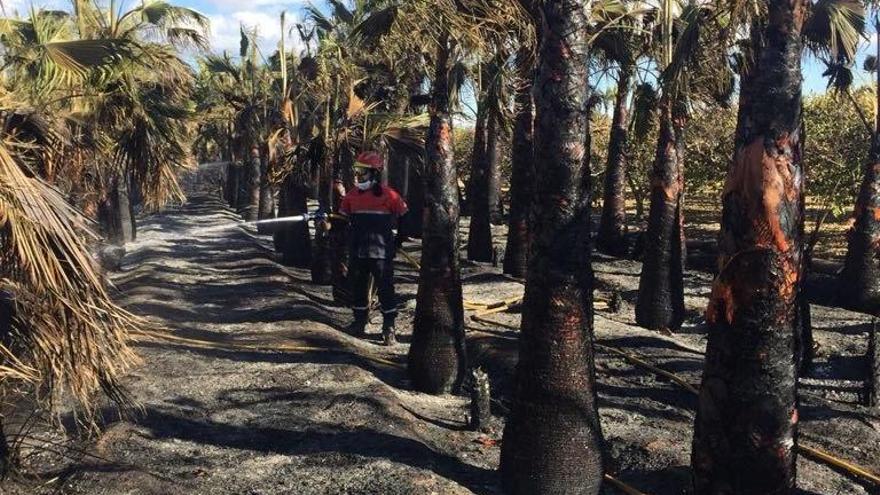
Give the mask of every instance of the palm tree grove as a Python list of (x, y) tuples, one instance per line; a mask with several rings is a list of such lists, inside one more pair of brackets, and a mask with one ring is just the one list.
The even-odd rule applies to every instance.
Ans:
[(0, 0), (0, 494), (374, 494), (877, 495), (880, 489), (880, 3), (870, 0)]

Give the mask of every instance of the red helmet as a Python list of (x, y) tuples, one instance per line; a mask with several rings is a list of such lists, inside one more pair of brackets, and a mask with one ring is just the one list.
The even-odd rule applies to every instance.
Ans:
[(355, 161), (354, 167), (359, 168), (365, 168), (380, 171), (383, 169), (383, 159), (378, 153), (371, 151), (367, 151), (359, 154)]

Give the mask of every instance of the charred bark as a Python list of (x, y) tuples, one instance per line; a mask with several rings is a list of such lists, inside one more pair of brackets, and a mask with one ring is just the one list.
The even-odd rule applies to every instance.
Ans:
[(128, 188), (123, 185), (124, 180), (117, 175), (111, 179), (104, 196), (98, 205), (98, 219), (102, 233), (108, 243), (121, 246), (134, 239), (134, 224), (128, 196)]
[(505, 428), (501, 453), (501, 473), (504, 492), (509, 493), (598, 494), (603, 476), (603, 441), (597, 410), (593, 348), (593, 276), (590, 259), (590, 192), (589, 152), (585, 140), (589, 137), (587, 8), (582, 1), (565, 0), (543, 3), (544, 19), (535, 97), (536, 111), (535, 134), (536, 162), (542, 164), (533, 207), (534, 229), (524, 303), (513, 407)]
[(848, 308), (876, 315), (880, 314), (880, 142), (875, 141), (870, 154), (871, 158), (869, 163), (865, 165), (864, 172), (854, 211), (854, 224), (848, 233), (848, 248), (843, 268), (838, 285), (840, 302)]
[(480, 103), (475, 134), (467, 201), (470, 215), (470, 221), (467, 248), (467, 256), (469, 260), (485, 262), (491, 262), (493, 258), (493, 243), (491, 225), (499, 221), (500, 175), (498, 157), (498, 142), (501, 123), (499, 113), (494, 109), (500, 97), (497, 80), (503, 61), (501, 55), (497, 55), (484, 71), (483, 77), (485, 88)]
[(247, 193), (243, 216), (248, 221), (255, 221), (259, 219), (261, 182), (260, 173), (260, 156), (257, 148), (253, 148), (246, 164), (246, 181)]
[(865, 394), (864, 392), (865, 404), (869, 407), (875, 409), (880, 409), (880, 333), (876, 319), (873, 319), (872, 326), (869, 337), (869, 342), (867, 354), (867, 367), (868, 375), (865, 384)]
[[(315, 222), (315, 234), (311, 273), (313, 283), (323, 285), (333, 285), (333, 252), (330, 232), (332, 225), (328, 222)], [(332, 170), (332, 154), (326, 149), (321, 158), (319, 197), (318, 198), (320, 211), (330, 212), (332, 207), (332, 189), (333, 185)]]
[[(8, 350), (11, 346), (12, 338), (12, 327), (15, 308), (13, 294), (4, 290), (0, 290), (0, 341)], [(0, 414), (0, 480), (5, 479), (11, 470), (13, 461), (12, 452), (6, 440), (2, 414)], [(6, 364), (3, 359), (0, 359), (0, 365)]]
[(626, 252), (625, 236), (627, 231), (626, 219), (625, 196), (628, 143), (628, 117), (627, 113), (632, 75), (632, 67), (624, 64), (619, 69), (617, 91), (608, 148), (608, 156), (605, 176), (602, 214), (596, 240), (597, 249), (606, 254), (614, 256), (624, 256)]
[(426, 198), (422, 258), (412, 339), (408, 357), (408, 374), (416, 390), (435, 394), (459, 390), (466, 368), (463, 306), (459, 259), (459, 210), (457, 173), (453, 153), (452, 121), (449, 110), (449, 92), (450, 48), (448, 39), (444, 36), (437, 50), (436, 70), (430, 111), (431, 119), (426, 144), (425, 190)]
[[(275, 235), (275, 240), (281, 255), (281, 264), (302, 268), (307, 268), (311, 266), (311, 239), (307, 222), (297, 222), (282, 226)], [(281, 187), (279, 198), (279, 213), (281, 217), (302, 214), (307, 212), (307, 200), (309, 184), (304, 184), (301, 178), (291, 175), (286, 178)]]
[(796, 400), (796, 342), (799, 294), (803, 272), (803, 235), (804, 217), (801, 125), (801, 30), (809, 5), (806, 1), (769, 0), (766, 25), (752, 28), (752, 38), (762, 41), (753, 61), (752, 74), (740, 91), (747, 104), (740, 107), (740, 122), (733, 162), (729, 168), (724, 190), (719, 264), (722, 268), (714, 283), (707, 312), (709, 338), (694, 434), (692, 460), (696, 494), (738, 493), (749, 494), (792, 493), (795, 487), (798, 410)]
[[(530, 240), (529, 229), (529, 215), (533, 199), (534, 183), (535, 178), (533, 136), (534, 124), (534, 106), (532, 94), (533, 69), (530, 65), (519, 70), (524, 82), (515, 95), (517, 111), (514, 127), (512, 150), (512, 171), (510, 197), (510, 212), (508, 226), (508, 233), (503, 270), (505, 274), (522, 278), (526, 276)], [(527, 55), (522, 54), (519, 62), (524, 65)]]
[[(267, 146), (263, 145), (260, 150), (259, 161), (260, 165), (259, 186), (259, 203), (258, 220), (275, 218), (275, 203), (274, 192), (269, 181), (269, 163), (268, 150)], [(258, 224), (258, 233), (265, 234), (270, 232), (270, 228)]]
[(637, 324), (643, 328), (677, 330), (684, 320), (683, 270), (685, 265), (686, 251), (683, 224), (684, 111), (680, 106), (665, 96), (660, 103), (660, 125), (655, 162), (652, 169), (650, 210), (645, 242), (645, 251), (635, 312)]
[(409, 213), (402, 218), (400, 226), (400, 231), (405, 237), (421, 239), (423, 237), (425, 206), (425, 181), (423, 175), (423, 167), (416, 167), (414, 162), (410, 161), (409, 167), (408, 180), (409, 185), (407, 189), (406, 200), (409, 207)]
[[(350, 296), (348, 277), (348, 259), (349, 225), (347, 221), (339, 219), (331, 219), (330, 242), (332, 251), (333, 269), (333, 286), (332, 293), (335, 302), (344, 305), (349, 304)], [(335, 163), (332, 197), (333, 211), (338, 212), (347, 190), (354, 182), (352, 171), (354, 158), (348, 148), (341, 149)]]

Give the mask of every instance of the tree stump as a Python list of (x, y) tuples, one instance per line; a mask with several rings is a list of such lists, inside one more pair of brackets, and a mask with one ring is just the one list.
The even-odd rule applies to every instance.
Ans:
[(485, 372), (478, 368), (472, 370), (473, 387), (471, 393), (471, 411), (470, 426), (472, 430), (486, 433), (490, 430), (489, 426), (491, 418), (491, 399), (489, 377)]
[(867, 355), (868, 373), (867, 379), (865, 383), (865, 402), (868, 407), (875, 409), (880, 409), (880, 341), (878, 341), (878, 326), (876, 318), (873, 319), (869, 337), (869, 343)]

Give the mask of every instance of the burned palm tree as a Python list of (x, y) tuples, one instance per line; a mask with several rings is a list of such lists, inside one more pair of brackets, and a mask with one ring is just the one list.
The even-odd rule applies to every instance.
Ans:
[(627, 247), (625, 236), (627, 231), (625, 193), (626, 188), (630, 123), (630, 114), (629, 110), (637, 62), (648, 49), (648, 41), (637, 25), (639, 15), (634, 15), (638, 4), (627, 5), (627, 17), (623, 18), (618, 14), (598, 25), (599, 32), (594, 43), (597, 53), (601, 54), (605, 63), (617, 65), (617, 80), (610, 134), (608, 143), (601, 217), (596, 239), (596, 246), (599, 251), (615, 256), (626, 255)]
[(767, 0), (767, 19), (753, 23), (751, 34), (754, 50), (751, 69), (743, 81), (733, 164), (729, 167), (722, 199), (723, 206), (719, 262), (720, 272), (714, 283), (707, 312), (709, 338), (693, 443), (692, 463), (696, 493), (790, 493), (794, 488), (798, 415), (796, 399), (796, 342), (799, 294), (803, 271), (804, 176), (801, 161), (801, 83), (800, 62), (803, 44), (801, 33), (810, 3)]
[[(848, 247), (843, 270), (839, 276), (838, 291), (839, 300), (847, 307), (877, 315), (880, 310), (880, 114), (877, 114), (869, 130), (871, 137), (869, 160), (863, 167), (863, 176), (856, 201), (853, 216), (854, 222), (847, 235)], [(880, 81), (880, 70), (877, 70), (877, 61), (880, 54), (880, 40), (877, 40), (877, 55), (866, 60), (865, 69), (876, 72), (877, 81)], [(848, 74), (830, 81), (840, 90), (849, 94), (849, 86), (852, 80), (852, 75)], [(853, 59), (850, 53), (844, 52), (836, 57), (846, 63)], [(874, 17), (875, 29), (880, 28), (880, 17)], [(862, 113), (854, 99), (850, 97), (858, 112)], [(876, 100), (880, 103), (880, 89), (877, 89)], [(829, 70), (830, 74), (835, 75), (837, 71)]]
[(503, 84), (506, 55), (502, 50), (492, 56), (492, 60), (482, 66), (480, 81), (482, 88), (478, 109), (471, 165), (471, 174), (468, 186), (467, 202), (470, 212), (470, 222), (467, 246), (467, 256), (470, 260), (488, 262), (493, 260), (494, 248), (491, 225), (500, 221), (500, 186), (499, 141), (505, 124)]
[(533, 141), (534, 115), (534, 103), (532, 97), (532, 83), (534, 76), (534, 57), (529, 48), (521, 48), (516, 60), (518, 77), (515, 99), (516, 114), (514, 121), (511, 162), (512, 170), (510, 189), (510, 206), (503, 272), (514, 277), (524, 278), (526, 274), (530, 241), (529, 220), (530, 207), (533, 200), (535, 169)]
[(458, 388), (466, 370), (463, 303), (458, 253), (460, 242), (459, 227), (458, 179), (453, 158), (452, 123), (449, 107), (449, 82), (451, 41), (446, 34), (439, 41), (436, 55), (429, 130), (426, 141), (426, 160), (424, 174), (426, 198), (422, 256), (413, 336), (408, 356), (408, 373), (416, 389), (430, 393), (448, 393)]
[(683, 275), (686, 260), (684, 228), (684, 135), (690, 109), (719, 103), (726, 104), (733, 90), (733, 74), (725, 59), (717, 57), (717, 53), (723, 50), (724, 38), (715, 34), (727, 32), (718, 24), (719, 15), (712, 15), (711, 7), (692, 1), (679, 8), (676, 2), (664, 0), (657, 11), (659, 38), (656, 57), (663, 70), (659, 78), (659, 97), (646, 99), (657, 101), (656, 114), (660, 124), (655, 157), (650, 176), (651, 200), (647, 230), (645, 236), (645, 251), (635, 312), (637, 324), (648, 329), (676, 330), (684, 321), (684, 298)]
[(582, 1), (564, 0), (543, 3), (542, 9), (544, 21), (537, 76), (535, 140), (536, 160), (542, 167), (538, 181), (533, 214), (535, 219), (531, 257), (527, 279), (513, 407), (505, 427), (501, 455), (501, 475), (505, 493), (599, 493), (603, 474), (602, 435), (597, 411), (593, 349), (592, 271), (590, 262), (589, 185), (589, 152), (585, 140), (589, 133), (588, 91), (587, 86), (588, 49), (587, 42), (588, 10)]

